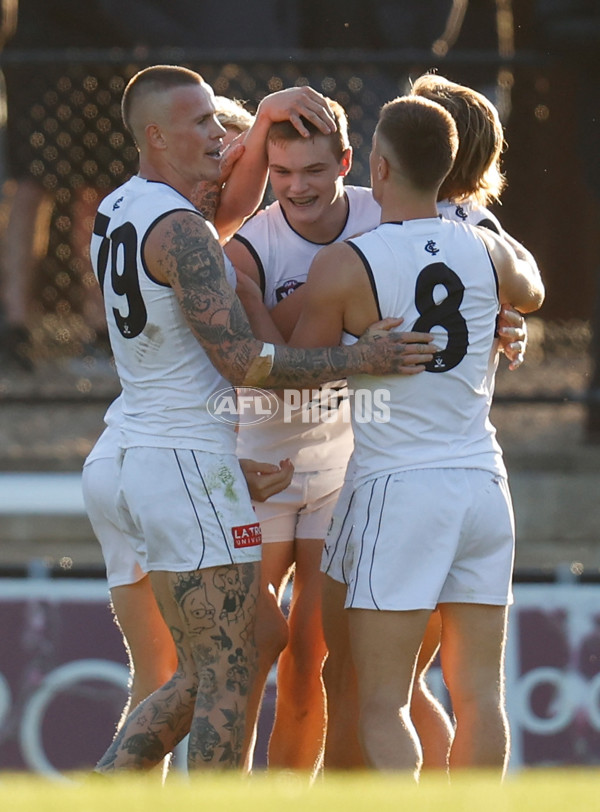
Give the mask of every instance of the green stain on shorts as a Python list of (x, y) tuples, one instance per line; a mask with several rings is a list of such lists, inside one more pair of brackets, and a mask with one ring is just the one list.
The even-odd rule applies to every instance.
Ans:
[(223, 489), (225, 498), (233, 502), (238, 502), (239, 499), (234, 487), (235, 483), (235, 477), (233, 473), (228, 467), (227, 465), (223, 464), (212, 478), (213, 482), (209, 486), (209, 492), (213, 487)]

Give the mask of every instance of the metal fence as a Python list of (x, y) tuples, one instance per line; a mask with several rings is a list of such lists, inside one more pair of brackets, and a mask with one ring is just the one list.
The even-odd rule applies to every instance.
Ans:
[[(171, 49), (158, 51), (13, 51), (0, 59), (9, 84), (9, 117), (15, 166), (52, 196), (53, 211), (47, 252), (40, 265), (33, 294), (39, 322), (34, 335), (41, 358), (81, 355), (95, 335), (84, 315), (86, 301), (95, 289), (86, 247), (95, 210), (100, 198), (137, 170), (137, 153), (120, 120), (120, 98), (126, 82), (140, 68), (157, 63), (184, 64), (199, 71), (218, 93), (244, 101), (252, 112), (265, 94), (286, 87), (307, 83), (341, 103), (347, 111), (355, 157), (349, 183), (368, 185), (368, 151), (380, 104), (407, 90), (409, 78), (435, 67), (450, 79), (465, 82), (494, 96), (504, 114), (508, 147), (503, 164), (509, 181), (502, 204), (496, 211), (506, 228), (533, 251), (543, 269), (547, 287), (547, 301), (541, 313), (542, 319), (592, 319), (595, 282), (595, 258), (600, 248), (599, 230), (590, 226), (596, 222), (598, 203), (586, 184), (577, 138), (572, 87), (573, 78), (564, 65), (554, 65), (538, 53), (520, 53), (502, 66), (495, 54), (473, 51), (452, 53), (443, 63), (433, 64), (430, 52), (330, 52), (262, 53), (251, 51), (231, 53)], [(554, 202), (563, 194), (578, 196), (584, 203), (577, 212)], [(547, 403), (580, 400), (585, 394), (560, 392), (546, 396)], [(564, 264), (566, 255), (576, 276), (565, 281)], [(9, 162), (7, 189), (16, 170)], [(494, 87), (488, 77), (501, 75)], [(0, 216), (6, 222), (6, 204)]]

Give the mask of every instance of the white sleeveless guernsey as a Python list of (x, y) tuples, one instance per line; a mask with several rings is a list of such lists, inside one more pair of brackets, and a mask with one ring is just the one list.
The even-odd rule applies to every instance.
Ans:
[[(352, 376), (348, 381), (355, 408), (360, 406), (353, 418), (356, 474), (355, 485), (386, 473), (423, 468), (478, 468), (506, 475), (501, 452), (489, 417), (496, 361), (494, 342), (495, 323), (499, 305), (496, 274), (485, 244), (472, 227), (438, 218), (384, 224), (349, 243), (361, 258), (369, 275), (381, 317), (396, 316), (405, 318), (401, 330), (433, 332), (439, 350), (425, 372), (414, 376)], [(387, 401), (389, 420), (363, 422), (366, 403), (379, 404)]]
[(446, 219), (453, 220), (471, 225), (486, 227), (500, 235), (504, 234), (501, 224), (494, 214), (474, 201), (466, 200), (460, 203), (455, 203), (448, 200), (444, 200), (437, 203), (437, 208), (440, 215)]
[(91, 243), (91, 257), (94, 270), (104, 294), (110, 341), (122, 387), (121, 448), (143, 446), (198, 449), (218, 453), (235, 453), (235, 433), (232, 426), (215, 420), (207, 409), (207, 402), (212, 394), (222, 390), (233, 391), (229, 383), (216, 369), (186, 323), (171, 286), (157, 282), (150, 277), (142, 259), (144, 241), (151, 227), (165, 215), (183, 209), (197, 212), (192, 203), (167, 184), (144, 180), (136, 176), (106, 197), (100, 204)]
[[(306, 395), (302, 408), (284, 410), (282, 402), (276, 415), (262, 423), (257, 423), (253, 411), (244, 411), (240, 416), (237, 452), (240, 458), (251, 458), (277, 463), (288, 456), (293, 462), (296, 471), (303, 472), (345, 467), (353, 446), (352, 432), (348, 405), (346, 381), (340, 381)], [(234, 237), (246, 246), (256, 261), (266, 306), (271, 309), (283, 298), (289, 295), (306, 281), (311, 262), (323, 245), (311, 242), (302, 237), (289, 225), (279, 204), (275, 202), (249, 220)], [(337, 242), (371, 229), (379, 225), (381, 210), (368, 188), (347, 186), (345, 190), (348, 202), (348, 215), (345, 225), (333, 242)], [(299, 395), (292, 403), (302, 402)]]

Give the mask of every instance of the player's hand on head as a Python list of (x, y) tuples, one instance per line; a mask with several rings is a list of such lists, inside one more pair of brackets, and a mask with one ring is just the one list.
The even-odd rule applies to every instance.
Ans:
[(266, 115), (272, 122), (289, 120), (302, 136), (308, 137), (310, 134), (302, 122), (301, 118), (307, 119), (326, 135), (336, 131), (337, 125), (333, 114), (324, 96), (311, 88), (305, 87), (289, 88), (268, 95), (261, 101), (256, 115)]
[(498, 333), (500, 344), (500, 350), (505, 354), (509, 361), (509, 369), (514, 370), (518, 369), (524, 361), (527, 345), (528, 334), (526, 322), (523, 315), (509, 305), (503, 305), (500, 312), (498, 320)]

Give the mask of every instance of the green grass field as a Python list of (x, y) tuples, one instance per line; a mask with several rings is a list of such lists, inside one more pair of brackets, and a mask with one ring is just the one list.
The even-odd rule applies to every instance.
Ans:
[(372, 774), (342, 774), (319, 780), (311, 787), (303, 776), (295, 774), (258, 774), (247, 780), (227, 775), (195, 777), (191, 781), (172, 776), (162, 789), (155, 778), (133, 776), (109, 778), (73, 776), (71, 783), (58, 783), (27, 774), (0, 774), (0, 808), (5, 812), (135, 812), (210, 810), (214, 812), (301, 812), (387, 812), (434, 812), (510, 812), (517, 810), (540, 812), (594, 812), (600, 809), (600, 769), (583, 770), (546, 769), (520, 772), (507, 778), (502, 786), (495, 779), (480, 773), (463, 775), (450, 786), (442, 777), (425, 778), (418, 787), (406, 777)]

